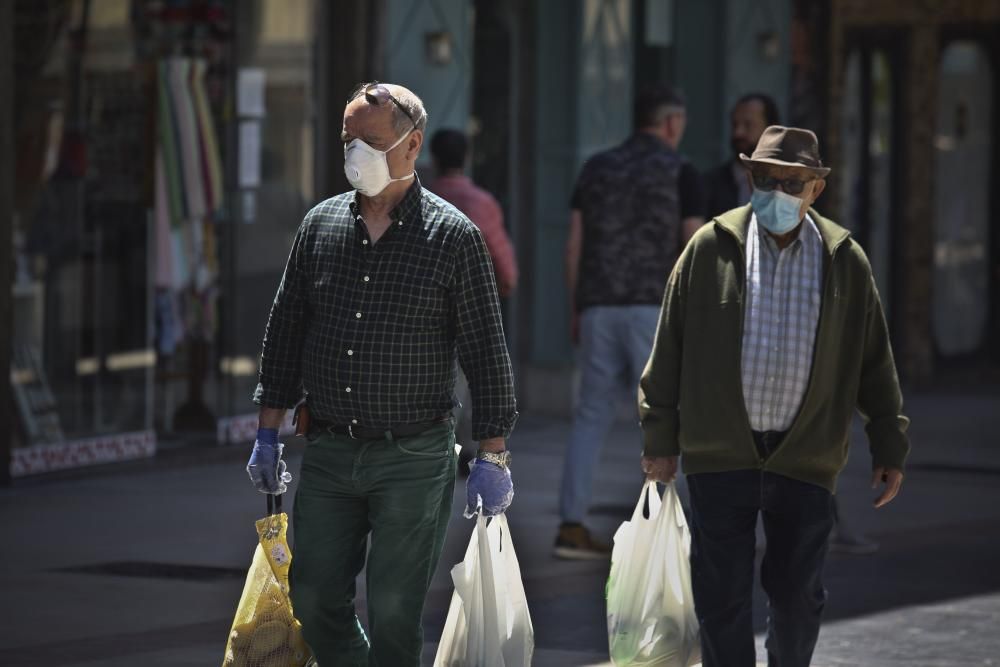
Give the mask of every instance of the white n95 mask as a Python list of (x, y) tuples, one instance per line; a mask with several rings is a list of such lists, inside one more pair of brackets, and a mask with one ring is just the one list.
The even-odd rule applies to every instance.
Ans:
[(391, 182), (407, 180), (414, 177), (414, 173), (395, 179), (391, 177), (386, 154), (399, 145), (413, 130), (409, 130), (385, 151), (376, 150), (359, 138), (355, 138), (349, 143), (345, 145), (345, 163), (344, 168), (346, 177), (353, 187), (366, 196), (372, 197), (377, 195), (385, 189)]

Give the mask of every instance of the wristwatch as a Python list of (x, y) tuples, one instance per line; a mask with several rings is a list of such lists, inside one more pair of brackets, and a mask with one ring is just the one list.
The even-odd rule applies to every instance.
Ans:
[(509, 451), (498, 452), (478, 451), (476, 459), (494, 464), (506, 470), (510, 468), (511, 454)]

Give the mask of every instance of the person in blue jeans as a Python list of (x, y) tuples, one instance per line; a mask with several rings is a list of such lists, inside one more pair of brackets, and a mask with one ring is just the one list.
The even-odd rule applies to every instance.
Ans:
[(752, 156), (740, 155), (753, 188), (750, 204), (722, 214), (695, 234), (669, 278), (653, 351), (640, 383), (639, 408), (644, 436), (642, 466), (648, 477), (665, 483), (675, 476), (680, 455), (690, 492), (692, 592), (700, 625), (703, 667), (753, 667), (756, 663), (752, 616), (756, 524), (761, 516), (767, 543), (760, 576), (770, 607), (766, 645), (769, 667), (808, 667), (817, 641), (826, 597), (821, 575), (834, 518), (833, 492), (848, 455), (850, 426), (855, 409), (864, 417), (872, 459), (872, 486), (886, 484), (874, 507), (884, 507), (900, 490), (909, 443), (900, 389), (881, 303), (866, 255), (846, 230), (810, 208), (824, 188), (828, 169), (820, 162), (817, 137), (809, 130), (772, 126), (765, 129)]
[(635, 133), (621, 145), (591, 157), (581, 171), (571, 201), (571, 218), (566, 258), (566, 273), (570, 304), (572, 337), (580, 345), (578, 358), (582, 374), (580, 389), (564, 464), (560, 500), (561, 523), (553, 552), (557, 557), (575, 559), (608, 558), (610, 546), (593, 538), (583, 523), (590, 505), (593, 477), (604, 442), (617, 414), (617, 399), (625, 390), (634, 391), (652, 348), (661, 297), (668, 276), (686, 240), (703, 222), (704, 197), (696, 169), (676, 151), (685, 129), (685, 105), (682, 96), (667, 87), (651, 86), (639, 91), (634, 106)]

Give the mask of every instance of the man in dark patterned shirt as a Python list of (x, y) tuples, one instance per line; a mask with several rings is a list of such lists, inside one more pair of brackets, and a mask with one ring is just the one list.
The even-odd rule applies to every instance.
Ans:
[(634, 393), (651, 350), (666, 281), (686, 241), (703, 222), (704, 197), (697, 170), (676, 152), (685, 128), (685, 104), (679, 94), (666, 87), (654, 86), (642, 90), (635, 100), (635, 133), (620, 146), (592, 157), (584, 166), (573, 193), (566, 267), (573, 335), (580, 343), (581, 385), (564, 465), (560, 505), (562, 522), (554, 548), (557, 558), (607, 558), (610, 552), (609, 546), (593, 539), (582, 523), (589, 508), (593, 476), (603, 443), (615, 418), (625, 379), (629, 391)]
[[(248, 470), (256, 487), (264, 493), (283, 493), (289, 479), (276, 432), (287, 410), (306, 394), (312, 420), (294, 507), (295, 550), (292, 568), (292, 602), (319, 664), (418, 666), (423, 639), (420, 621), (424, 599), (443, 545), (455, 483), (454, 391), (457, 359), (471, 381), (474, 436), (480, 443), (479, 457), (466, 486), (471, 510), (493, 515), (505, 511), (513, 496), (505, 444), (517, 417), (510, 366), (491, 261), (479, 229), (451, 205), (420, 187), (413, 170), (423, 142), (427, 116), (419, 97), (403, 87), (375, 83), (358, 86), (344, 113), (345, 172), (356, 190), (327, 200), (309, 212), (298, 231), (267, 324), (255, 402), (260, 405), (260, 427)], [(358, 622), (354, 609), (355, 578), (365, 565), (368, 539), (372, 543), (367, 555), (367, 593), (370, 642)]]

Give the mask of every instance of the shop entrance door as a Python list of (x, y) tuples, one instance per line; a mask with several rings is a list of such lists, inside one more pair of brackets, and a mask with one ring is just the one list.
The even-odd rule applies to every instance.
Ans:
[(947, 42), (941, 50), (938, 72), (934, 167), (933, 337), (937, 352), (946, 359), (980, 352), (987, 343), (991, 299), (991, 252), (990, 223), (993, 200), (990, 187), (995, 175), (994, 136), (996, 125), (995, 96), (996, 68), (984, 43), (966, 38)]
[(844, 103), (840, 123), (842, 154), (838, 177), (841, 220), (868, 254), (887, 318), (892, 328), (897, 283), (895, 279), (898, 232), (896, 222), (899, 210), (898, 163), (899, 147), (899, 82), (902, 74), (893, 34), (856, 36), (846, 54)]

